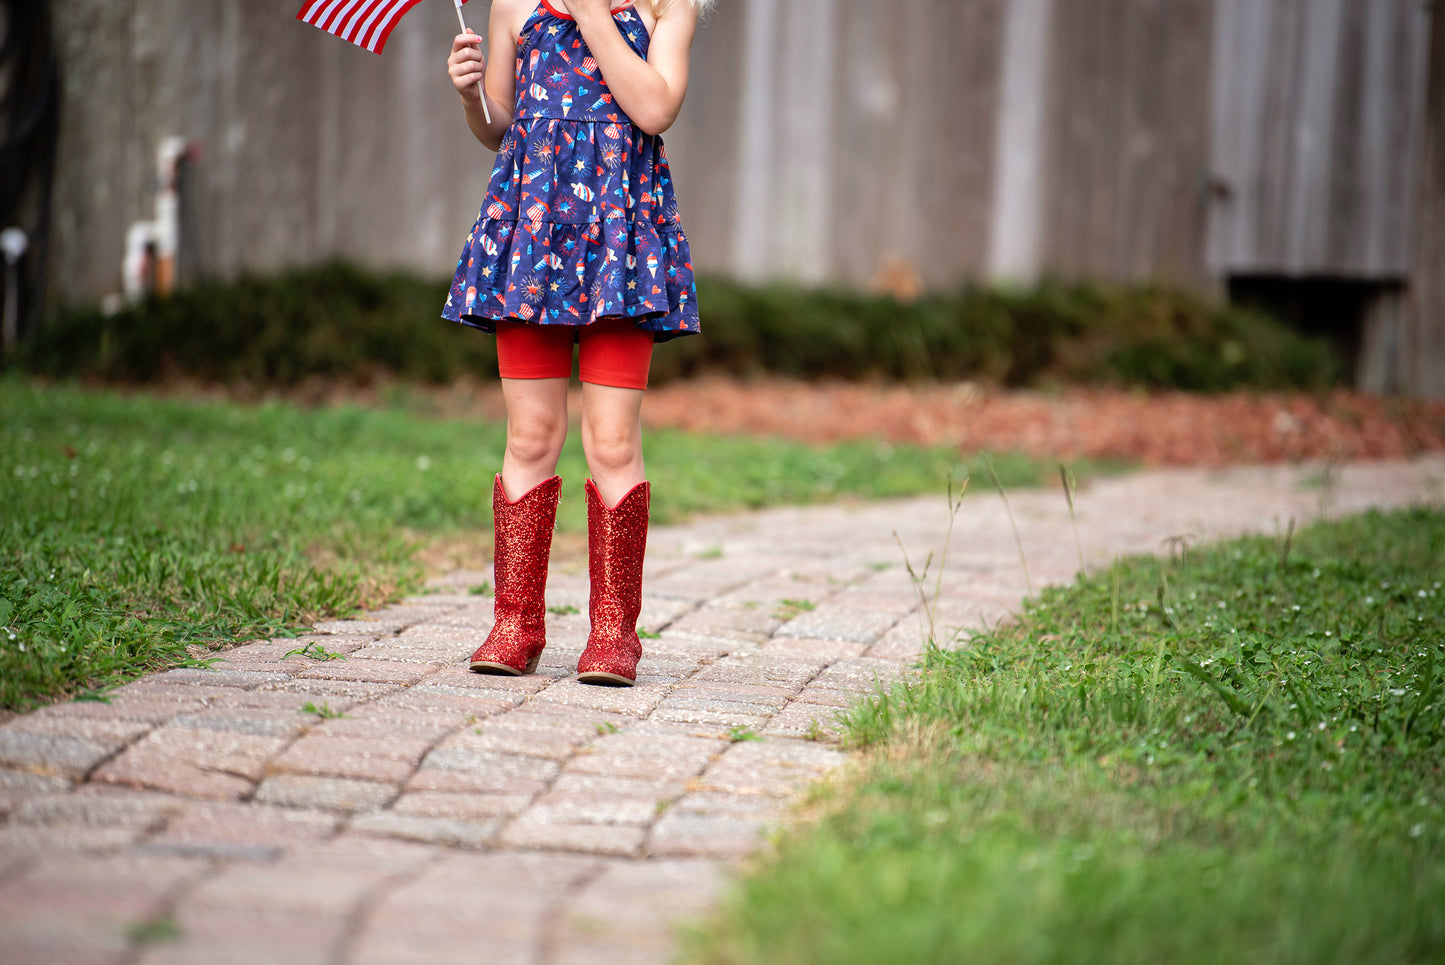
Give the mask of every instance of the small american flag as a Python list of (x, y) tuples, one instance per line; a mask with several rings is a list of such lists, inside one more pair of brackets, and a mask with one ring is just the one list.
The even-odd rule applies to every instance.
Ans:
[(380, 54), (393, 28), (403, 15), (420, 0), (310, 0), (301, 9), (296, 19), (306, 22), (370, 51)]

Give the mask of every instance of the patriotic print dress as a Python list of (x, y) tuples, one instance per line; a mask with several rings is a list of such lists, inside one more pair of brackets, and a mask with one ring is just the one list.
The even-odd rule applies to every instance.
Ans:
[[(700, 331), (689, 246), (680, 222), (667, 159), (660, 137), (641, 132), (615, 103), (574, 20), (542, 2), (523, 28), (516, 68), (517, 95), (512, 125), (501, 142), (482, 210), (465, 243), (442, 317), (492, 333), (499, 318), (546, 325), (585, 325), (601, 317), (626, 316), (660, 341)], [(634, 51), (646, 58), (651, 36), (634, 10), (627, 6), (612, 10), (614, 23)]]

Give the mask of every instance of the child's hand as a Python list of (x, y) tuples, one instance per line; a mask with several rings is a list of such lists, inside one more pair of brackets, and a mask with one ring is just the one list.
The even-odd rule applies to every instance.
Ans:
[(469, 30), (465, 33), (457, 35), (454, 39), (451, 52), (447, 62), (448, 72), (455, 87), (465, 101), (480, 102), (479, 84), (483, 81), (486, 64), (481, 48), (484, 41), (482, 37)]
[(613, 0), (568, 0), (568, 9), (574, 17), (585, 18), (590, 15), (611, 19), (610, 11), (615, 4)]

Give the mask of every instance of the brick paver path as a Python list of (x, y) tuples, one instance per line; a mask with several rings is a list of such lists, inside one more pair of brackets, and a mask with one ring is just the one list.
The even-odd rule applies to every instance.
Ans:
[[(903, 671), (922, 645), (914, 592), (901, 564), (900, 538), (917, 565), (941, 544), (947, 512), (942, 496), (878, 504), (771, 510), (654, 529), (642, 625), (653, 630), (636, 689), (583, 687), (569, 677), (585, 638), (586, 573), (561, 569), (550, 582), (552, 643), (537, 676), (504, 679), (467, 673), (462, 662), (490, 625), (490, 599), (465, 592), (487, 574), (452, 574), (427, 594), (362, 619), (325, 623), (303, 639), (255, 642), (227, 652), (212, 670), (184, 669), (153, 675), (117, 690), (109, 703), (62, 703), (0, 726), (0, 962), (79, 962), (587, 962), (666, 962), (675, 948), (674, 922), (701, 914), (716, 898), (730, 864), (759, 846), (761, 830), (783, 819), (798, 788), (833, 771), (846, 756), (826, 739), (836, 709)], [(1125, 553), (1165, 551), (1170, 541), (1275, 530), (1328, 513), (1443, 498), (1445, 459), (1402, 464), (1149, 473), (1090, 485), (1078, 494), (1078, 537), (1091, 566)], [(1000, 496), (979, 486), (964, 499), (949, 555), (940, 614), (948, 632), (1007, 616), (1027, 591), (1018, 552)], [(1056, 490), (1010, 494), (1034, 585), (1071, 579), (1078, 557), (1064, 499)], [(343, 659), (287, 655), (311, 643)], [(343, 716), (302, 712), (307, 703)], [(581, 498), (578, 480), (563, 498)]]

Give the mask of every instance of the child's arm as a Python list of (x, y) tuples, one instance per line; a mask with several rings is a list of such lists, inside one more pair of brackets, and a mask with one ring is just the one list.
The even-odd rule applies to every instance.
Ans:
[[(496, 151), (511, 124), (515, 90), (514, 66), (519, 39), (518, 33), (523, 22), (517, 19), (524, 0), (492, 0), (489, 22), (489, 57), (483, 57), (480, 49), (483, 39), (471, 31), (455, 36), (448, 62), (448, 72), (461, 98), (468, 126), (476, 138), (491, 150)], [(493, 123), (486, 122), (477, 85), (482, 81)]]
[(568, 0), (568, 6), (618, 105), (640, 129), (649, 134), (660, 134), (669, 128), (677, 117), (685, 96), (688, 82), (688, 60), (696, 24), (696, 11), (691, 0), (676, 0), (664, 8), (653, 29), (647, 60), (638, 57), (615, 27), (609, 8), (611, 0)]

